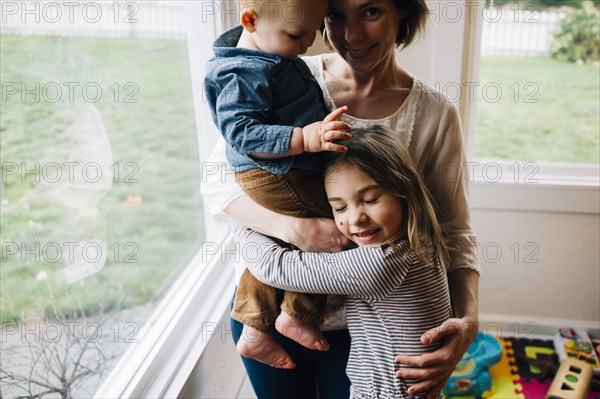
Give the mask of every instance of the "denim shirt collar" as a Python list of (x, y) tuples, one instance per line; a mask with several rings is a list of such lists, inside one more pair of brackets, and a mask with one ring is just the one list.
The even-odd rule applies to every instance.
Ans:
[(277, 64), (283, 62), (285, 59), (281, 56), (268, 53), (258, 50), (236, 47), (243, 32), (243, 25), (239, 25), (226, 31), (218, 38), (217, 38), (213, 44), (213, 50), (215, 55), (219, 57), (238, 56), (250, 55), (254, 57), (258, 56), (272, 61)]

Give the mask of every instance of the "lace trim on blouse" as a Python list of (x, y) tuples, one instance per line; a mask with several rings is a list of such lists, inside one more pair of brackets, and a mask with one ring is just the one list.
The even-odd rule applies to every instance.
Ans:
[[(413, 85), (407, 97), (400, 107), (392, 114), (383, 118), (377, 119), (363, 119), (345, 114), (339, 118), (355, 127), (367, 127), (374, 124), (379, 124), (385, 126), (398, 133), (401, 141), (406, 149), (410, 144), (412, 137), (418, 109), (421, 99), (426, 90), (424, 83), (413, 77)], [(317, 70), (315, 76), (323, 92), (326, 105), (330, 110), (337, 108), (330, 93), (329, 88), (325, 80), (322, 55), (316, 56), (316, 64)], [(307, 63), (311, 66), (310, 57), (308, 57)]]

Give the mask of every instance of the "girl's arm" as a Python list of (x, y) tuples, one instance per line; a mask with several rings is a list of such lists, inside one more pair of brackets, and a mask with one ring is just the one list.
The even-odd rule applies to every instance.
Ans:
[(379, 248), (358, 248), (333, 254), (327, 253), (303, 252), (282, 247), (270, 238), (250, 229), (240, 228), (237, 233), (241, 247), (242, 258), (252, 273), (257, 279), (277, 288), (298, 292), (347, 295), (368, 300), (380, 300), (391, 294), (403, 281), (410, 267), (418, 261), (412, 252), (407, 242), (400, 243), (397, 247)]
[(242, 190), (235, 180), (235, 173), (227, 161), (225, 153), (226, 144), (224, 139), (220, 137), (208, 161), (203, 164), (201, 191), (209, 211), (215, 219), (223, 222), (242, 224), (265, 234), (293, 244), (303, 250), (315, 250), (333, 252), (349, 247), (350, 243), (348, 239), (341, 234), (331, 219), (313, 218), (298, 218), (279, 214), (271, 211), (253, 202)]

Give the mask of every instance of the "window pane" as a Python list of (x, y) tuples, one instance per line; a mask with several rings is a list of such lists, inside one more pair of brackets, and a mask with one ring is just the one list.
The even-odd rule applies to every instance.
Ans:
[(184, 26), (184, 5), (179, 2), (91, 2), (87, 3), (3, 2), (3, 17), (7, 16), (0, 38), (2, 96), (1, 121), (2, 180), (0, 294), (0, 322), (3, 328), (0, 361), (0, 390), (4, 398), (22, 396), (91, 397), (121, 355), (139, 339), (139, 331), (164, 294), (200, 246), (204, 236), (199, 188), (200, 174)]
[[(600, 79), (598, 53), (598, 11), (592, 4), (577, 0), (570, 1), (542, 0), (521, 2), (489, 0), (484, 15), (481, 55), (480, 80), (474, 153), (475, 158), (597, 164), (600, 156), (600, 106)], [(581, 44), (568, 40), (577, 31), (580, 35), (591, 37)], [(574, 58), (565, 57), (564, 53), (575, 54)], [(566, 34), (554, 38), (562, 29)], [(557, 3), (569, 6), (556, 7)]]

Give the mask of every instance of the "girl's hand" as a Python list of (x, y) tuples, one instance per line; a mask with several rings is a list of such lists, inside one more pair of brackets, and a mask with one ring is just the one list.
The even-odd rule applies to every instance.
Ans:
[(316, 122), (302, 128), (302, 132), (304, 144), (304, 152), (311, 152), (311, 153), (324, 151), (345, 152), (348, 147), (333, 143), (332, 140), (349, 140), (353, 137), (347, 131), (353, 129), (348, 123), (336, 120), (349, 109), (345, 105), (335, 110), (326, 116), (323, 121)]
[(441, 392), (458, 363), (476, 336), (478, 324), (461, 319), (454, 318), (448, 320), (438, 327), (428, 331), (421, 336), (421, 342), (426, 345), (443, 339), (443, 346), (434, 352), (416, 356), (407, 356), (399, 355), (394, 359), (397, 363), (413, 367), (399, 370), (396, 374), (398, 378), (413, 379), (422, 381), (409, 388), (408, 393), (412, 395), (427, 392), (427, 398), (433, 398)]
[(338, 230), (335, 224), (334, 220), (325, 218), (296, 218), (295, 223), (291, 224), (291, 231), (289, 232), (287, 242), (298, 247), (301, 251), (318, 252), (339, 252), (345, 249), (353, 247), (353, 243)]

